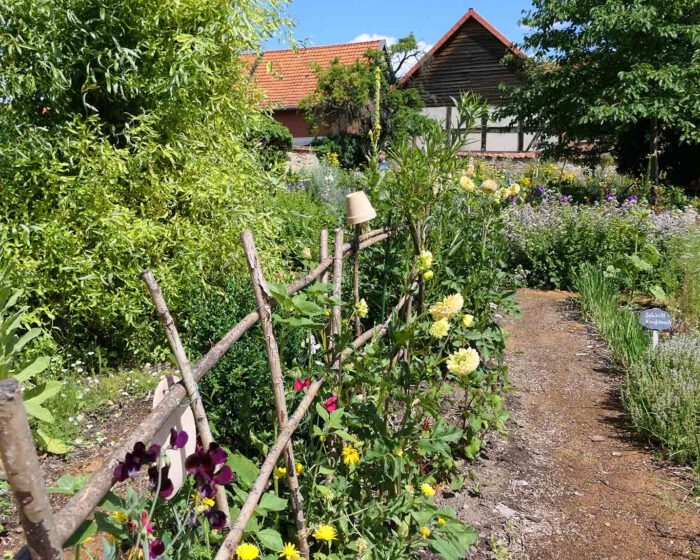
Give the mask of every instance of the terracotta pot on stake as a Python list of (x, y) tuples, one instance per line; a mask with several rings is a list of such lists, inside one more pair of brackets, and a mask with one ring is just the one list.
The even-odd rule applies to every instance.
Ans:
[[(348, 224), (354, 227), (353, 280), (353, 291), (355, 308), (356, 310), (359, 302), (359, 262), (360, 240), (361, 226), (376, 217), (376, 211), (372, 206), (366, 194), (362, 191), (357, 191), (346, 196), (346, 214)], [(355, 316), (354, 322), (355, 326), (355, 337), (360, 336), (361, 332), (361, 321), (359, 317)]]

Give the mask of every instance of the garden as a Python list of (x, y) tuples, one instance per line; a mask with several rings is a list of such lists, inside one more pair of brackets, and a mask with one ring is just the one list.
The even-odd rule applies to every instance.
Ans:
[[(648, 174), (622, 174), (607, 155), (577, 171), (563, 159), (538, 159), (513, 172), (464, 152), (467, 136), (488, 110), (483, 99), (468, 93), (454, 100), (455, 127), (449, 131), (422, 116), (419, 96), (397, 88), (396, 68), (378, 55), (366, 67), (319, 69), (317, 94), (305, 101), (311, 120), (330, 120), (327, 98), (361, 84), (341, 112), (358, 129), (318, 141), (316, 167), (292, 173), (285, 164), (292, 137), (261, 106), (261, 94), (249, 85), (240, 57), (289, 25), (282, 1), (169, 5), (140, 1), (103, 6), (89, 0), (39, 1), (12, 0), (0, 14), (0, 178), (6, 195), (0, 201), (0, 447), (4, 466), (0, 483), (0, 534), (7, 558), (194, 559), (339, 559), (467, 558), (485, 539), (446, 498), (462, 491), (480, 494), (473, 477), (497, 439), (517, 428), (508, 406), (517, 391), (509, 375), (506, 322), (520, 316), (518, 289), (570, 291), (577, 310), (605, 346), (611, 369), (619, 380), (626, 430), (656, 458), (700, 475), (700, 203), (688, 190)], [(652, 307), (670, 312), (673, 326), (656, 335), (639, 323), (639, 312)], [(161, 400), (130, 418), (130, 403), (149, 400), (166, 377), (170, 379)], [(46, 489), (42, 470), (51, 459), (60, 466)], [(393, 46), (395, 54), (415, 49), (415, 37)], [(87, 470), (75, 465), (87, 452), (96, 459)], [(351, 202), (358, 194), (365, 213), (358, 217)]]

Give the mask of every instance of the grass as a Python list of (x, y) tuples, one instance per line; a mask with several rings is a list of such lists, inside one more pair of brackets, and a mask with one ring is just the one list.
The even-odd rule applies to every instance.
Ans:
[(610, 346), (615, 362), (626, 371), (626, 380), (622, 391), (623, 403), (637, 432), (658, 443), (665, 456), (677, 462), (693, 464), (700, 473), (700, 433), (698, 422), (700, 415), (700, 336), (680, 335), (664, 341), (655, 349), (651, 348), (649, 334), (639, 324), (637, 314), (628, 307), (621, 307), (617, 285), (599, 269), (590, 265), (582, 268), (575, 277), (575, 286), (579, 293), (581, 306), (585, 314), (591, 318), (600, 334)]

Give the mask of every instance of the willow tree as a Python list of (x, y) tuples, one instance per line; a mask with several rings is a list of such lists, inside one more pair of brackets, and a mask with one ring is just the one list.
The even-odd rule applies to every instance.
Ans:
[(29, 288), (38, 321), (53, 325), (52, 331), (128, 354), (149, 349), (150, 308), (138, 275), (141, 267), (153, 267), (175, 303), (195, 282), (226, 282), (237, 265), (237, 233), (244, 227), (256, 227), (261, 235), (275, 236), (275, 218), (260, 216), (268, 181), (246, 139), (262, 118), (239, 54), (255, 49), (285, 23), (280, 11), (286, 0), (190, 0), (182, 3), (159, 0), (0, 0), (0, 185), (0, 239), (5, 257), (15, 262), (17, 283)]

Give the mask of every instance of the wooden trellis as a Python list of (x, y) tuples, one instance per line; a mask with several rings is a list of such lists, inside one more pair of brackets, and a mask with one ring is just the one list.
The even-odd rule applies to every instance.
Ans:
[[(227, 333), (195, 366), (191, 366), (161, 291), (152, 273), (145, 270), (143, 276), (176, 360), (183, 381), (172, 386), (166, 396), (116, 448), (79, 491), (58, 512), (52, 513), (48, 500), (27, 418), (22, 403), (19, 383), (13, 379), (0, 380), (0, 453), (16, 503), (27, 544), (15, 555), (15, 560), (59, 560), (62, 556), (62, 546), (91, 515), (114, 484), (114, 467), (137, 442), (149, 442), (178, 407), (191, 406), (202, 442), (206, 446), (213, 439), (197, 384), (243, 334), (260, 321), (267, 351), (280, 429), (277, 439), (261, 466), (260, 471), (236, 519), (231, 520), (223, 486), (217, 496), (217, 506), (227, 517), (230, 529), (216, 555), (216, 560), (229, 560), (243, 537), (244, 530), (265, 490), (277, 462), (284, 452), (300, 551), (308, 559), (307, 531), (296, 472), (291, 437), (310, 407), (324, 382), (322, 377), (309, 386), (303, 399), (292, 415), (288, 416), (279, 354), (271, 320), (271, 303), (251, 232), (243, 232), (241, 236), (253, 283), (257, 307)], [(351, 254), (354, 258), (353, 301), (358, 302), (359, 251), (388, 239), (392, 232), (391, 228), (381, 228), (362, 235), (357, 231), (352, 243), (343, 244), (343, 229), (336, 230), (333, 257), (329, 257), (327, 230), (320, 232), (320, 264), (307, 275), (288, 286), (288, 295), (293, 295), (318, 280), (326, 281), (332, 268), (333, 295), (340, 299), (343, 259)], [(385, 321), (360, 335), (357, 322), (357, 338), (340, 353), (334, 345), (334, 338), (341, 333), (341, 305), (334, 305), (327, 329), (331, 351), (328, 368), (339, 376), (341, 361), (368, 342), (384, 335), (393, 316), (409, 305), (418, 284), (413, 282), (406, 294), (402, 296)]]

